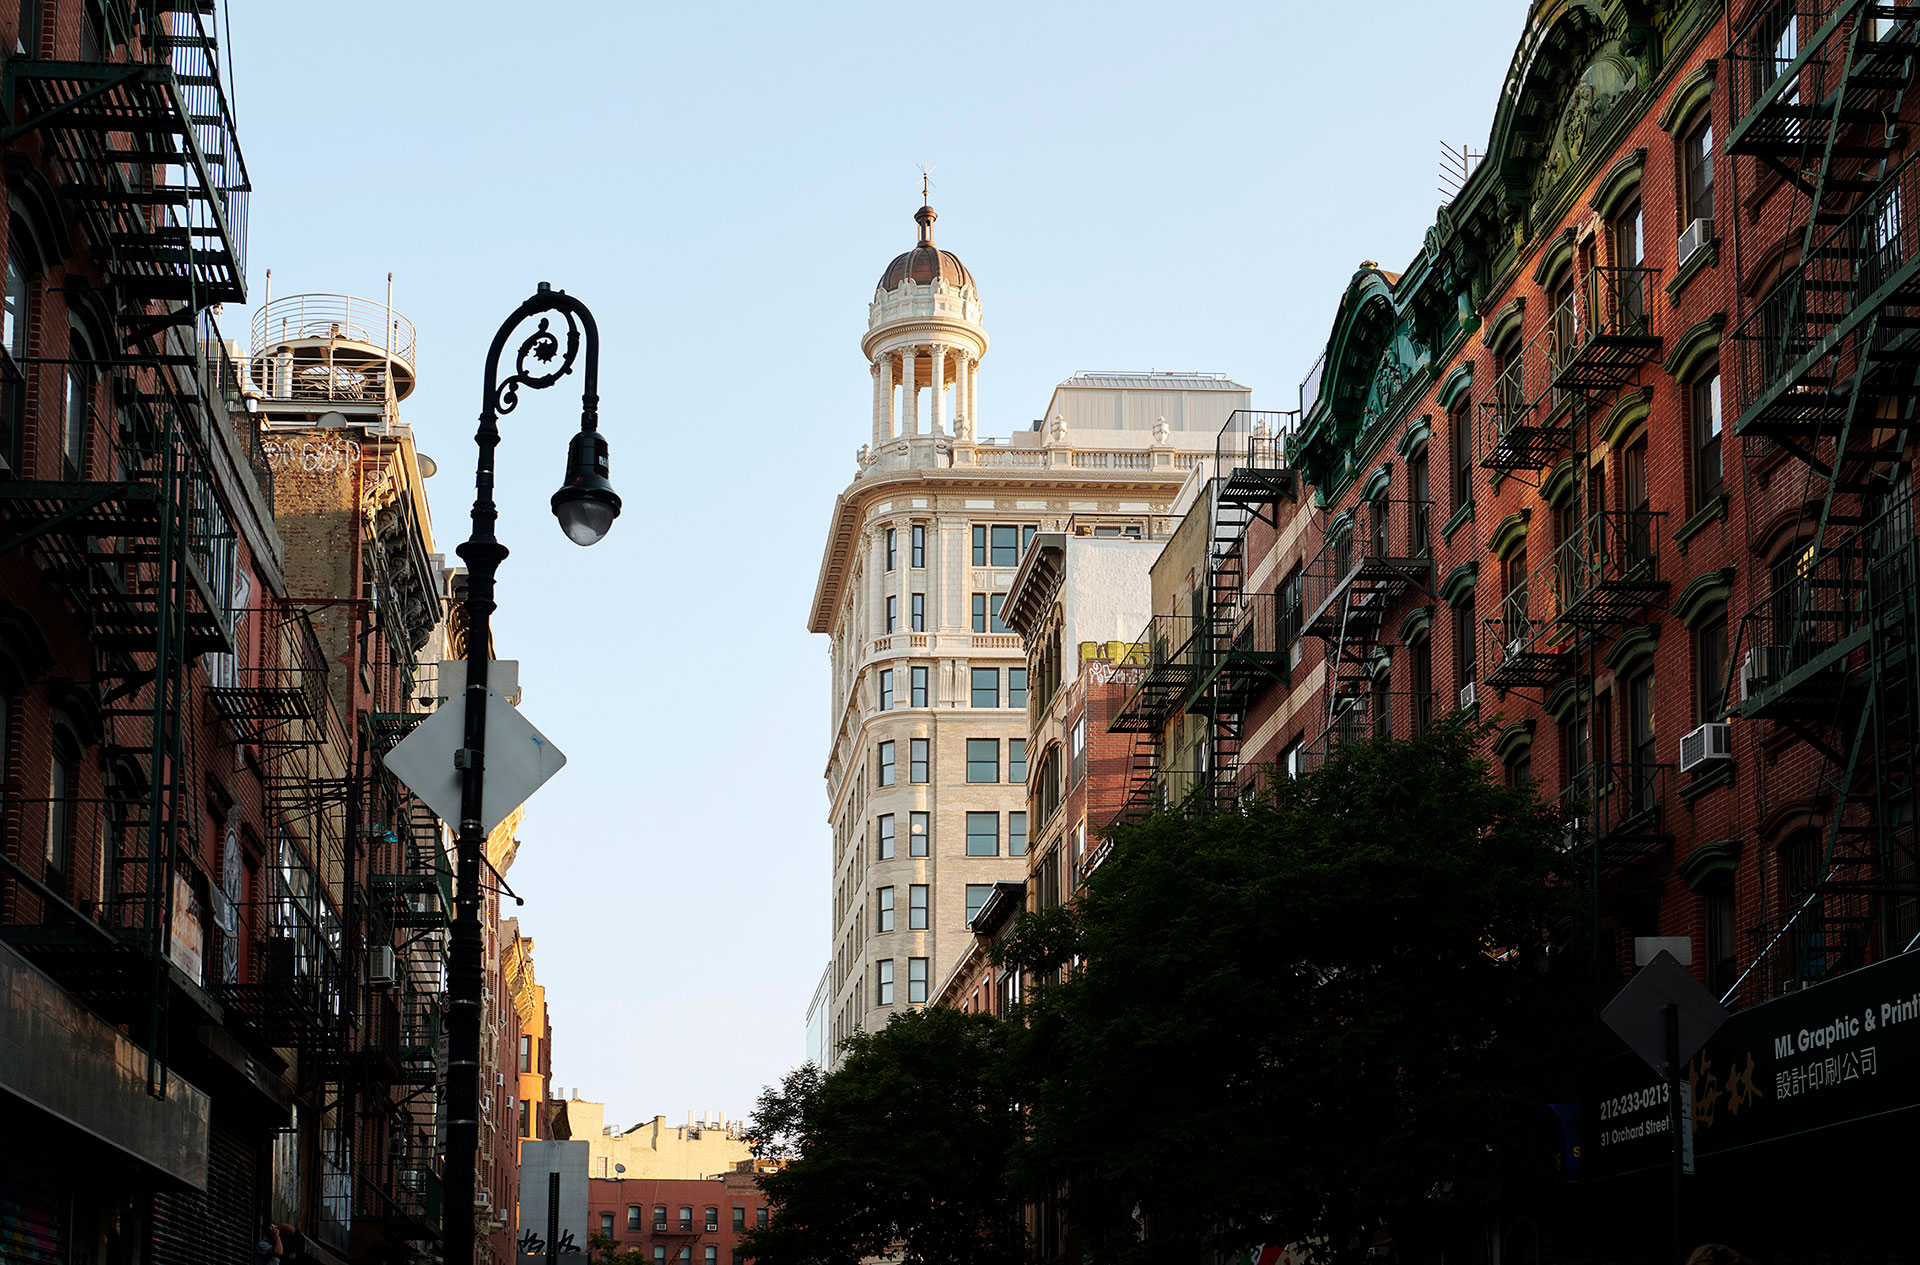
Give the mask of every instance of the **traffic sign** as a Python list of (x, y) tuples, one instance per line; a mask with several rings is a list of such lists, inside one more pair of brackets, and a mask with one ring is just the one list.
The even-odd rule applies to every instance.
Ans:
[[(566, 757), (498, 692), (489, 686), (486, 714), (485, 782), (482, 799), (482, 830), (488, 834), (566, 764)], [(445, 821), (458, 826), (465, 773), (456, 767), (456, 755), (465, 745), (465, 694), (440, 707), (383, 758), (387, 768)]]

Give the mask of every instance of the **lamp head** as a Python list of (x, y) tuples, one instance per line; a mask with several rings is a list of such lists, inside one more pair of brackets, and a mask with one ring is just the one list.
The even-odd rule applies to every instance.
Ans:
[(604, 538), (621, 509), (621, 501), (608, 482), (608, 445), (598, 431), (583, 431), (575, 434), (571, 442), (565, 478), (562, 487), (551, 497), (551, 506), (566, 536), (577, 545), (590, 546)]

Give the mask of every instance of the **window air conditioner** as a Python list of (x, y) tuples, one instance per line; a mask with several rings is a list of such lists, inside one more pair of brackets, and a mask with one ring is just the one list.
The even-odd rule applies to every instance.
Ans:
[(1782, 647), (1758, 646), (1749, 649), (1742, 666), (1740, 681), (1740, 701), (1746, 701), (1756, 692), (1778, 679), (1784, 666), (1784, 655)]
[(504, 1076), (504, 1072), (496, 1071), (496, 1086), (504, 1086), (505, 1081)]
[(1524, 650), (1527, 638), (1523, 635), (1509, 640), (1506, 644), (1505, 651), (1507, 658), (1515, 658)]
[(390, 986), (396, 981), (396, 954), (393, 947), (386, 945), (374, 945), (369, 951), (368, 976), (370, 984)]
[(490, 1192), (484, 1190), (476, 1191), (474, 1200), (476, 1208), (484, 1211), (492, 1209)]
[(1470, 681), (1461, 687), (1458, 693), (1458, 706), (1462, 709), (1469, 709), (1475, 706), (1477, 699), (1475, 682)]
[(1679, 768), (1683, 773), (1711, 761), (1731, 759), (1730, 728), (1726, 723), (1708, 723), (1684, 735), (1681, 740)]
[(1678, 246), (1678, 262), (1683, 265), (1695, 252), (1713, 240), (1713, 220), (1709, 218), (1700, 218), (1692, 221), (1680, 235)]

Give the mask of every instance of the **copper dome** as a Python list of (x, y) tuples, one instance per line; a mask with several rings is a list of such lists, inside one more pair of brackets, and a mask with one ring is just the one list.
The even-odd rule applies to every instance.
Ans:
[(923, 205), (914, 217), (920, 226), (920, 239), (915, 248), (899, 255), (888, 265), (879, 282), (881, 291), (891, 291), (906, 281), (927, 285), (938, 278), (944, 279), (949, 286), (977, 287), (971, 274), (955, 254), (935, 248), (931, 226), (937, 215), (930, 206)]

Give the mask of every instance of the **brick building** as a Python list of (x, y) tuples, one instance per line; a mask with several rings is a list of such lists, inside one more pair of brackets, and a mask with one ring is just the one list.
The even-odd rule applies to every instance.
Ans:
[(714, 1177), (698, 1179), (596, 1178), (588, 1182), (589, 1231), (613, 1239), (617, 1251), (641, 1250), (652, 1261), (669, 1265), (744, 1265), (738, 1239), (749, 1227), (764, 1226), (771, 1212), (759, 1187), (753, 1161), (745, 1161), (736, 1169)]
[[(1496, 777), (1531, 785), (1560, 812), (1580, 903), (1557, 966), (1598, 1010), (1662, 936), (1735, 1016), (1688, 1068), (1698, 1160), (1691, 1230), (1763, 1252), (1879, 1251), (1889, 1172), (1870, 1157), (1898, 1146), (1879, 1116), (1915, 1105), (1906, 1047), (1862, 1032), (1810, 1063), (1793, 1035), (1838, 1006), (1897, 1016), (1915, 988), (1915, 580), (1911, 416), (1916, 391), (1911, 304), (1920, 260), (1909, 150), (1915, 20), (1893, 6), (1786, 2), (1618, 4), (1536, 0), (1498, 99), (1487, 150), (1399, 273), (1365, 262), (1350, 280), (1273, 463), (1298, 481), (1303, 512), (1229, 521), (1237, 473), (1224, 462), (1155, 567), (1148, 675), (1124, 713), (1161, 726), (1154, 802), (1225, 808), (1270, 763), (1298, 771), (1348, 740), (1416, 732), (1457, 708), (1497, 724), (1488, 755)], [(1566, 1120), (1562, 1159), (1570, 1176), (1620, 1179), (1609, 1188), (1572, 1184), (1462, 1216), (1459, 1240), (1540, 1259), (1651, 1259), (1666, 1236), (1664, 1130), (1602, 1126), (1595, 1104), (1654, 1079), (1638, 1060), (1596, 1037), (1578, 1121)], [(1276, 627), (1275, 675), (1210, 711), (1198, 685), (1244, 625)], [(1817, 1198), (1768, 1199), (1818, 1146)], [(1662, 1210), (1651, 1219), (1618, 1215), (1638, 1200)]]

